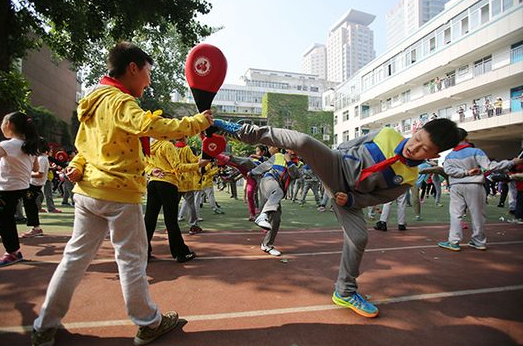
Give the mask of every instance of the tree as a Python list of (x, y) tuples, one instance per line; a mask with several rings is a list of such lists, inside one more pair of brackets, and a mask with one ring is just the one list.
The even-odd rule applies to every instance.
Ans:
[[(103, 40), (109, 39), (114, 42), (133, 37), (142, 29), (155, 30), (159, 33), (175, 30), (177, 40), (190, 47), (196, 44), (199, 38), (209, 35), (211, 31), (210, 27), (200, 24), (196, 19), (197, 14), (207, 14), (212, 6), (205, 0), (185, 0), (181, 1), (165, 0), (121, 0), (117, 1), (93, 0), (0, 0), (0, 72), (9, 73), (13, 67), (13, 62), (24, 57), (27, 50), (38, 47), (43, 40), (60, 58), (70, 59), (77, 67), (86, 63), (90, 57), (88, 48), (99, 45)], [(5, 109), (6, 104), (0, 104), (0, 110)]]

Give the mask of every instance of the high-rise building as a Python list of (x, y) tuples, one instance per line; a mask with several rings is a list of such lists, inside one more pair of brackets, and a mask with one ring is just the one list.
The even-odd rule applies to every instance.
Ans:
[(305, 52), (302, 56), (301, 72), (307, 74), (317, 75), (318, 78), (326, 80), (327, 78), (327, 51), (325, 45), (316, 43), (310, 46)]
[(415, 32), (424, 24), (433, 18), (443, 10), (445, 5), (449, 0), (401, 0), (393, 9), (388, 12), (386, 16), (387, 36), (387, 48), (390, 48), (402, 41)]
[(375, 58), (374, 41), (373, 31), (368, 26), (375, 20), (375, 15), (370, 14), (351, 9), (343, 16), (330, 28), (327, 40), (327, 80), (335, 82), (343, 82), (347, 80), (362, 67)]

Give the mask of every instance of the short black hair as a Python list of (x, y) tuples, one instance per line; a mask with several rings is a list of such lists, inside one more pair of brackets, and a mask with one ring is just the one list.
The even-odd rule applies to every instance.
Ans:
[(460, 143), (461, 142), (467, 138), (468, 137), (468, 133), (465, 129), (461, 128), (458, 128), (458, 134)]
[(431, 140), (438, 148), (440, 152), (450, 149), (456, 146), (460, 141), (458, 128), (455, 122), (449, 119), (444, 118), (440, 118), (427, 122), (422, 128), (428, 133)]
[(141, 70), (147, 62), (151, 65), (153, 65), (153, 59), (139, 47), (127, 41), (122, 41), (110, 50), (107, 62), (108, 72), (110, 77), (116, 78), (124, 75), (128, 65), (132, 62), (136, 63)]

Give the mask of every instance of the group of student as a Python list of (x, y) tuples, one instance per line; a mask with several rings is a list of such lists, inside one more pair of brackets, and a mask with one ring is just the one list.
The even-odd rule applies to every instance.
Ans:
[[(50, 282), (38, 317), (33, 323), (32, 346), (54, 345), (55, 335), (69, 307), (74, 292), (87, 268), (108, 233), (113, 246), (127, 313), (132, 322), (139, 327), (133, 343), (143, 346), (176, 327), (179, 315), (173, 311), (162, 314), (150, 296), (146, 272), (150, 248), (148, 244), (160, 209), (176, 210), (175, 202), (181, 191), (178, 172), (207, 168), (208, 162), (201, 160), (182, 164), (179, 159), (184, 154), (169, 141), (197, 134), (211, 126), (230, 136), (246, 143), (267, 145), (272, 154), (271, 158), (258, 164), (232, 156), (217, 156), (218, 161), (244, 168), (245, 175), (256, 183), (260, 193), (260, 211), (255, 220), (256, 224), (268, 230), (260, 248), (273, 255), (279, 254), (273, 245), (281, 218), (281, 201), (291, 181), (298, 176), (297, 153), (322, 182), (343, 231), (343, 250), (332, 299), (335, 304), (348, 308), (365, 317), (376, 317), (380, 311), (360, 293), (357, 281), (368, 238), (366, 223), (362, 210), (367, 207), (389, 202), (406, 193), (418, 180), (418, 166), (426, 160), (438, 157), (438, 153), (453, 148), (457, 159), (447, 158), (448, 166), (457, 179), (466, 179), (460, 188), (457, 180), (450, 180), (458, 186), (454, 193), (465, 196), (480, 194), (474, 188), (479, 168), (460, 167), (460, 158), (474, 148), (466, 145), (456, 147), (464, 138), (453, 121), (446, 119), (436, 119), (427, 123), (407, 140), (392, 128), (384, 128), (344, 143), (334, 150), (308, 135), (292, 130), (233, 123), (214, 118), (211, 111), (180, 119), (166, 119), (155, 113), (142, 110), (136, 100), (150, 84), (152, 58), (137, 46), (127, 42), (120, 42), (108, 54), (108, 75), (79, 102), (78, 113), (80, 124), (75, 143), (78, 153), (65, 170), (69, 180), (76, 183), (74, 188), (75, 214), (73, 232)], [(15, 203), (28, 188), (31, 171), (38, 171), (34, 158), (38, 153), (37, 138), (30, 120), (24, 113), (16, 112), (3, 117), (2, 131), (8, 140), (0, 143), (0, 233), (8, 256), (21, 257), (14, 217)], [(173, 224), (177, 214), (171, 213), (168, 229), (171, 253), (180, 262), (191, 258), (192, 252), (177, 238), (179, 232)], [(155, 138), (148, 152), (140, 137)], [(147, 191), (146, 217), (142, 211), (142, 196)], [(509, 164), (499, 164), (505, 167), (519, 163), (515, 159)], [(145, 172), (149, 172), (150, 180), (148, 184)], [(452, 245), (459, 234), (453, 234)], [(474, 238), (480, 245), (484, 239)]]

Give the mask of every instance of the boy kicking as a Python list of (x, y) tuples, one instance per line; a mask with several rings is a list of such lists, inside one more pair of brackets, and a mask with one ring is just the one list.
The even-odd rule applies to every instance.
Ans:
[(365, 317), (374, 317), (378, 315), (378, 309), (357, 292), (358, 287), (356, 280), (360, 273), (359, 268), (368, 239), (366, 223), (363, 215), (362, 208), (392, 201), (407, 191), (416, 181), (418, 174), (417, 165), (427, 159), (438, 157), (438, 153), (454, 147), (459, 141), (457, 125), (449, 119), (437, 119), (427, 123), (409, 139), (405, 139), (396, 131), (387, 127), (369, 134), (341, 144), (335, 151), (310, 136), (296, 131), (266, 126), (262, 127), (246, 124), (242, 125), (215, 119), (214, 126), (246, 143), (253, 144), (257, 143), (291, 149), (303, 158), (322, 181), (329, 194), (335, 199), (334, 210), (344, 232), (344, 243), (339, 272), (332, 299), (335, 304), (346, 307)]

